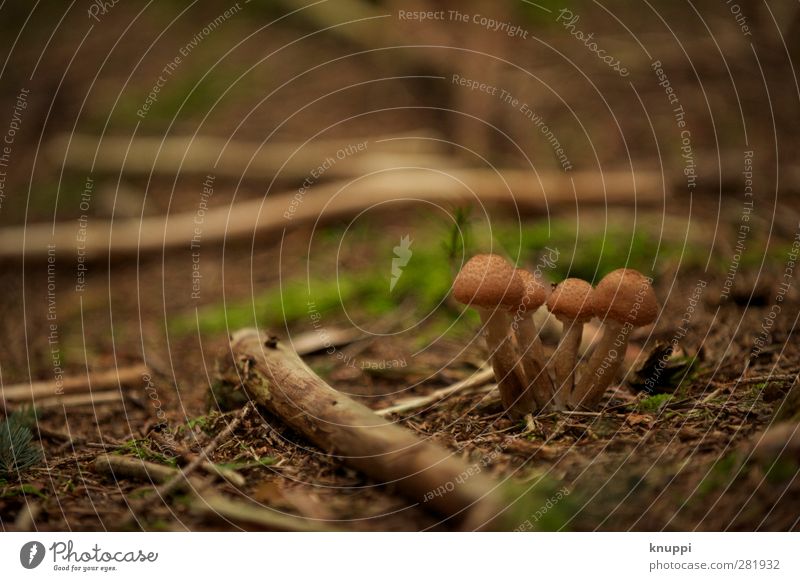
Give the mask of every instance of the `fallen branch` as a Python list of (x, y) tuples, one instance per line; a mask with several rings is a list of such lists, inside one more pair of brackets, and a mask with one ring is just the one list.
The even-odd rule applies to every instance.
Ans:
[[(176, 485), (188, 488), (193, 496), (190, 506), (196, 512), (207, 515), (212, 514), (233, 521), (247, 523), (271, 530), (290, 531), (328, 531), (332, 528), (311, 522), (300, 517), (287, 516), (252, 503), (238, 501), (226, 498), (218, 494), (204, 491), (204, 483), (198, 480), (191, 480), (191, 487), (187, 487), (188, 481), (180, 477)], [(111, 455), (101, 455), (96, 458), (93, 465), (94, 471), (113, 479), (127, 479), (154, 482), (165, 482), (180, 474), (177, 469), (131, 457)]]
[(145, 375), (149, 374), (149, 368), (141, 363), (133, 366), (89, 373), (84, 376), (67, 377), (60, 382), (48, 381), (16, 384), (0, 388), (0, 398), (10, 402), (32, 400), (65, 394), (86, 392), (92, 390), (98, 391), (130, 385), (141, 384)]
[(364, 332), (356, 328), (320, 328), (293, 336), (289, 340), (291, 346), (298, 355), (306, 355), (326, 349), (341, 347), (352, 343), (364, 337)]
[(42, 503), (26, 497), (25, 502), (21, 508), (14, 522), (14, 529), (18, 532), (24, 532), (33, 531), (37, 528), (35, 522), (42, 510)]
[(734, 378), (728, 381), (713, 381), (708, 384), (716, 388), (701, 400), (704, 405), (710, 403), (717, 397), (729, 391), (735, 391), (739, 386), (746, 385), (752, 385), (762, 383), (781, 383), (794, 382), (797, 378), (797, 374), (769, 374), (759, 376)]
[[(171, 467), (130, 457), (117, 455), (100, 455), (95, 460), (94, 467), (96, 472), (110, 476), (129, 479), (150, 481), (156, 483), (161, 483), (180, 474), (179, 470)], [(245, 484), (244, 477), (234, 470), (220, 467), (208, 461), (203, 461), (200, 466), (209, 475), (216, 476), (239, 488)], [(179, 482), (176, 486), (184, 486), (186, 482)], [(199, 485), (199, 481), (193, 481), (193, 485)]]
[(273, 510), (265, 508), (252, 502), (240, 501), (216, 494), (204, 494), (197, 497), (191, 504), (192, 508), (198, 512), (246, 525), (251, 525), (259, 529), (265, 529), (277, 531), (312, 532), (334, 532), (335, 528), (302, 517), (285, 515)]
[(93, 466), (94, 471), (114, 479), (129, 479), (156, 482), (163, 482), (178, 472), (175, 468), (131, 457), (104, 454), (96, 457)]
[[(332, 140), (316, 140), (305, 143), (264, 143), (232, 141), (211, 137), (137, 137), (133, 139), (122, 137), (69, 134), (56, 137), (48, 144), (47, 153), (51, 161), (61, 167), (88, 172), (119, 174), (175, 176), (185, 174), (233, 178), (270, 179), (276, 176), (285, 180), (304, 180), (312, 169), (318, 167), (329, 158), (337, 158), (337, 162), (325, 171), (325, 178), (355, 177), (365, 173), (398, 166), (412, 166), (438, 160), (443, 148), (440, 141), (433, 139), (430, 133), (416, 132), (405, 134)], [(349, 154), (340, 160), (336, 156), (338, 151), (345, 151)], [(368, 144), (359, 149), (358, 144)]]
[(273, 337), (267, 338), (252, 328), (235, 332), (231, 341), (231, 356), (220, 363), (221, 376), (224, 381), (244, 388), (255, 401), (331, 455), (368, 475), (378, 483), (393, 486), (410, 498), (427, 506), (445, 516), (457, 518), (467, 528), (484, 525), (495, 513), (496, 507), (492, 493), (492, 484), (479, 473), (479, 469), (468, 466), (449, 452), (380, 417), (368, 408), (337, 391), (324, 382), (290, 349)]
[(446, 388), (443, 388), (426, 395), (407, 398), (401, 400), (390, 407), (374, 411), (377, 415), (384, 416), (395, 414), (400, 414), (436, 403), (452, 395), (475, 387), (479, 387), (491, 381), (494, 377), (494, 370), (490, 367), (485, 367), (477, 371), (473, 375)]
[[(279, 233), (288, 228), (310, 223), (322, 223), (390, 202), (393, 210), (401, 203), (412, 204), (422, 200), (443, 203), (495, 203), (547, 212), (555, 206), (634, 204), (638, 207), (663, 203), (664, 185), (660, 174), (638, 172), (633, 180), (631, 172), (575, 173), (569, 177), (562, 174), (535, 174), (529, 171), (511, 170), (498, 174), (485, 170), (457, 170), (447, 171), (400, 168), (395, 170), (370, 174), (358, 180), (320, 184), (301, 197), (296, 190), (281, 194), (271, 194), (262, 199), (248, 200), (206, 210), (202, 227), (203, 245), (239, 239), (251, 239), (258, 234)], [(111, 222), (92, 219), (81, 248), (81, 254), (85, 261), (104, 259), (111, 255), (135, 255), (181, 248), (188, 250), (197, 228), (195, 211), (172, 215), (119, 220)], [(77, 222), (59, 224), (37, 224), (3, 229), (0, 233), (0, 259), (46, 259), (54, 246), (59, 252), (77, 253)]]
[(38, 410), (81, 407), (91, 405), (97, 405), (122, 401), (124, 395), (119, 391), (105, 391), (103, 392), (50, 397), (39, 399), (34, 402), (34, 407)]

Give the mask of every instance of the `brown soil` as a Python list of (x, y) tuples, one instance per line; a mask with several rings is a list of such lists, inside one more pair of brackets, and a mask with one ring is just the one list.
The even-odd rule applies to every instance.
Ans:
[[(646, 352), (675, 334), (699, 279), (709, 281), (681, 346), (700, 366), (663, 407), (652, 409), (641, 403), (648, 396), (625, 384), (613, 389), (597, 412), (571, 414), (547, 413), (521, 423), (506, 418), (496, 395), (470, 391), (435, 407), (395, 418), (401, 425), (445, 446), (512, 489), (505, 527), (574, 530), (798, 530), (800, 498), (797, 457), (771, 462), (750, 453), (759, 433), (798, 412), (786, 397), (800, 368), (800, 350), (794, 336), (800, 300), (793, 283), (762, 351), (752, 350), (773, 310), (782, 278), (781, 265), (746, 264), (738, 270), (730, 299), (720, 300), (726, 270), (710, 270), (662, 261), (654, 283), (665, 308), (652, 333), (640, 334), (632, 343)], [(203, 294), (191, 302), (191, 257), (187, 251), (90, 264), (85, 292), (74, 292), (74, 258), (61, 253), (56, 268), (58, 345), (67, 377), (146, 361), (155, 390), (140, 385), (124, 390), (124, 402), (37, 412), (35, 442), (44, 452), (43, 464), (0, 483), (0, 529), (15, 530), (24, 506), (36, 507), (35, 528), (47, 530), (139, 530), (236, 530), (243, 525), (197, 513), (184, 493), (142, 504), (144, 482), (99, 476), (91, 467), (98, 454), (114, 453), (183, 465), (223, 428), (236, 411), (221, 411), (209, 397), (217, 361), (228, 349), (227, 333), (167, 333), (167, 323), (198, 308), (249, 301), (255, 290), (306, 277), (305, 255), (311, 230), (301, 227), (279, 236), (203, 249)], [(710, 20), (731, 59), (730, 78), (699, 23), (684, 22), (689, 61), (676, 45), (647, 42), (672, 64), (671, 79), (691, 116), (696, 152), (708, 153), (701, 189), (675, 193), (662, 211), (671, 221), (719, 226), (719, 236), (703, 238), (717, 259), (729, 264), (741, 208), (739, 165), (723, 176), (734, 188), (720, 186), (715, 148), (741, 158), (740, 137), (730, 102), (731, 83), (737, 81), (757, 153), (760, 193), (755, 229), (772, 243), (791, 243), (798, 223), (797, 182), (773, 184), (776, 162), (795, 149), (796, 105), (786, 91), (773, 91), (774, 119), (767, 117), (764, 92), (784, 83), (790, 68), (766, 31), (759, 42), (768, 85), (752, 82), (758, 66), (740, 56), (750, 50), (721, 14)], [(247, 483), (240, 489), (216, 479), (214, 489), (231, 497), (247, 497), (282, 512), (349, 530), (449, 530), (453, 526), (319, 452), (273, 417), (252, 413), (210, 457), (214, 463), (235, 463)], [(630, 168), (664, 167), (682, 177), (674, 122), (646, 59), (632, 42), (625, 45), (642, 102), (559, 27), (548, 27), (542, 36), (576, 60), (621, 117), (618, 129), (598, 97), (582, 111), (594, 147), (589, 147), (567, 108), (547, 90), (516, 79), (516, 85), (560, 131), (578, 169)], [(480, 125), (429, 107), (457, 106), (469, 114), (486, 115), (524, 144), (530, 132), (506, 109), (488, 104), (484, 95), (454, 97), (433, 81), (419, 79), (406, 83), (396, 80), (355, 87), (295, 116), (270, 139), (306, 139), (324, 127), (367, 110), (418, 107), (371, 114), (334, 126), (326, 136), (365, 135), (434, 127), (446, 137), (483, 149), (508, 167), (524, 163), (515, 147)], [(59, 91), (55, 89), (78, 40), (82, 15), (71, 15), (29, 85), (33, 95), (24, 133), (15, 151), (17, 170), (7, 185), (25, 193), (31, 179), (41, 189), (60, 183), (59, 168), (35, 161), (38, 141), (71, 129), (99, 131), (78, 109), (100, 62), (134, 13), (122, 4), (110, 14)], [(485, 353), (475, 337), (456, 335), (433, 343), (404, 367), (378, 372), (345, 365), (323, 352), (306, 358), (331, 384), (375, 409), (451, 384), (471, 374)], [(46, 264), (10, 262), (0, 265), (0, 381), (5, 385), (53, 378)], [(385, 62), (360, 56), (333, 64), (324, 75), (303, 75), (274, 106), (256, 108), (241, 129), (237, 125), (263, 95), (261, 90), (243, 91), (230, 103), (223, 102), (203, 127), (195, 116), (182, 117), (171, 133), (199, 132), (261, 140), (295, 111), (300, 94), (319, 96), (342, 86), (388, 75)], [(108, 95), (116, 95), (162, 17), (150, 13), (116, 52), (88, 106), (95, 119), (108, 115)], [(355, 50), (341, 39), (323, 36), (291, 49), (248, 85), (274, 87), (315, 64)], [(148, 193), (137, 209), (147, 214), (192, 210), (197, 204), (198, 178), (183, 176), (177, 180), (124, 179), (128, 187)], [(553, 65), (548, 52), (517, 53), (511, 40), (499, 39), (496, 51), (539, 73), (573, 104), (589, 90), (574, 73)], [(359, 361), (390, 359), (416, 352), (415, 332), (400, 332), (347, 346)], [(296, 22), (250, 40), (249, 50), (234, 51), (230, 66), (237, 71), (308, 30)], [(53, 220), (52, 195), (30, 206), (8, 197), (0, 217), (3, 226)], [(177, 44), (162, 39), (130, 81), (135, 98), (145, 96), (157, 70), (175, 54)], [(33, 37), (13, 54), (10, 85), (21, 86), (42, 48)], [(267, 183), (219, 183), (212, 204), (264, 195)], [(220, 54), (256, 27), (254, 21), (241, 21), (204, 48), (206, 55)], [(416, 216), (377, 212), (370, 220), (393, 235)], [(538, 167), (558, 171), (549, 143), (540, 140), (529, 147)], [(178, 26), (174, 38), (191, 37), (196, 27), (217, 15), (206, 8)], [(416, 321), (399, 310), (370, 323), (376, 328), (401, 329)], [(479, 75), (481, 63), (456, 68), (464, 56), (448, 57), (434, 66)], [(56, 220), (75, 220), (80, 214), (74, 195), (56, 209)], [(562, 486), (570, 491), (547, 516), (535, 512)], [(274, 331), (290, 337), (311, 329), (307, 319)], [(362, 239), (349, 248), (348, 257), (370, 256), (371, 241)], [(348, 326), (346, 315), (338, 311), (325, 317), (327, 326)], [(653, 23), (653, 16), (631, 11), (631, 25)], [(645, 115), (621, 115), (645, 105), (657, 127), (651, 128)], [(491, 209), (496, 222), (514, 221), (504, 209)], [(10, 110), (14, 96), (3, 90), (0, 112)], [(118, 176), (103, 178), (103, 187), (113, 194)], [(521, 216), (524, 225), (546, 219), (542, 214)], [(160, 134), (159, 122), (151, 121), (141, 131)], [(325, 226), (332, 237), (340, 234), (344, 223)], [(666, 18), (680, 26), (681, 15), (665, 9)], [(621, 32), (609, 22), (598, 20), (597, 28)], [(710, 111), (722, 111), (725, 121), (716, 125)], [(323, 248), (334, 254), (339, 241), (335, 238)], [(363, 265), (354, 260), (347, 272), (358, 273)], [(652, 132), (669, 144), (657, 149)], [(298, 185), (277, 182), (277, 192)]]

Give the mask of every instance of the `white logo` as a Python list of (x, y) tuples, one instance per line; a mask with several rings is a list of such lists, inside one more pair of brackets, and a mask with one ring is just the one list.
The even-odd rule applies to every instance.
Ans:
[(390, 292), (392, 292), (400, 277), (403, 271), (402, 269), (407, 265), (413, 254), (410, 247), (413, 242), (407, 234), (406, 236), (402, 237), (399, 245), (393, 248), (394, 256), (392, 260), (392, 264), (390, 286)]
[(23, 545), (20, 551), (20, 561), (23, 567), (27, 569), (33, 569), (40, 565), (45, 556), (45, 546), (41, 543), (34, 540)]

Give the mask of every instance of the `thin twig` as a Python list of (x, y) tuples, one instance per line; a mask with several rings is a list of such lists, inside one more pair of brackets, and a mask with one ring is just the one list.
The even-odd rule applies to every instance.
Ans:
[(750, 385), (760, 383), (773, 382), (777, 383), (779, 382), (794, 381), (798, 375), (796, 374), (777, 374), (756, 376), (745, 378), (740, 378), (723, 382), (716, 381), (711, 384), (725, 387), (734, 387), (738, 385)]
[(357, 329), (337, 328), (319, 328), (290, 337), (287, 340), (299, 355), (308, 355), (324, 349), (338, 348), (355, 342), (364, 336), (363, 332)]
[(149, 373), (149, 368), (141, 363), (133, 366), (93, 372), (84, 375), (68, 377), (59, 382), (47, 381), (24, 383), (0, 387), (3, 398), (9, 402), (20, 401), (27, 401), (37, 398), (52, 398), (71, 393), (81, 393), (91, 391), (98, 391), (133, 384), (141, 384), (144, 376)]
[(35, 522), (42, 510), (42, 503), (26, 498), (26, 501), (15, 519), (15, 530), (19, 532), (25, 532), (35, 530)]
[(50, 397), (37, 400), (34, 405), (35, 409), (39, 411), (49, 409), (71, 408), (92, 405), (97, 405), (122, 401), (123, 395), (118, 391), (103, 391), (105, 392)]
[(171, 467), (143, 460), (139, 458), (116, 455), (103, 454), (96, 457), (93, 466), (95, 472), (111, 477), (139, 480), (149, 480), (153, 482), (163, 482), (175, 474), (176, 469)]
[(252, 407), (249, 404), (242, 408), (235, 418), (222, 431), (218, 433), (210, 443), (201, 451), (199, 455), (167, 482), (160, 486), (156, 491), (159, 496), (164, 497), (170, 494), (182, 481), (186, 479), (209, 458), (210, 454), (231, 434), (246, 417)]
[(205, 175), (211, 166), (217, 178), (223, 177), (256, 179), (278, 177), (289, 182), (307, 177), (309, 167), (316, 166), (319, 160), (353, 144), (368, 142), (370, 147), (333, 165), (325, 174), (326, 178), (350, 178), (385, 168), (422, 165), (426, 162), (437, 164), (449, 162), (442, 156), (443, 144), (429, 131), (421, 130), (405, 134), (355, 137), (348, 139), (324, 139), (303, 143), (296, 142), (268, 143), (237, 141), (209, 136), (145, 137), (127, 138), (69, 133), (56, 136), (47, 146), (47, 154), (58, 166), (75, 170), (132, 175), (148, 175), (171, 176), (191, 174)]
[(232, 521), (265, 529), (280, 531), (313, 532), (331, 532), (337, 530), (330, 526), (298, 516), (289, 516), (251, 502), (235, 500), (218, 494), (199, 494), (192, 502), (192, 508), (204, 514), (211, 515)]
[(433, 404), (453, 394), (467, 390), (471, 388), (481, 386), (488, 382), (494, 377), (494, 373), (491, 367), (482, 367), (471, 376), (451, 386), (437, 390), (427, 395), (412, 397), (400, 400), (394, 405), (387, 408), (375, 411), (377, 415), (384, 416), (403, 413)]
[(772, 374), (732, 380), (725, 382), (710, 382), (710, 385), (719, 386), (707, 395), (702, 401), (703, 404), (707, 404), (723, 393), (730, 390), (734, 390), (741, 385), (751, 385), (761, 383), (773, 383), (792, 382), (796, 380), (798, 374)]

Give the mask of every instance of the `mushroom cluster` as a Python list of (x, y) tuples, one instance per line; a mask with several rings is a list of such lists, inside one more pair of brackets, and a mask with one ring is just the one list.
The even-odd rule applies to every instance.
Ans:
[[(517, 418), (539, 410), (589, 409), (597, 405), (620, 369), (632, 329), (651, 324), (658, 314), (658, 303), (649, 278), (634, 270), (625, 268), (615, 270), (602, 279), (594, 289), (589, 282), (574, 278), (564, 280), (552, 289), (531, 272), (516, 268), (502, 257), (494, 254), (482, 254), (473, 257), (465, 264), (455, 279), (453, 291), (455, 300), (477, 310), (481, 318), (490, 360), (497, 381), (502, 403), (509, 414)], [(563, 325), (562, 336), (552, 356), (548, 361), (532, 315), (542, 304)], [(580, 367), (579, 349), (585, 324), (597, 316), (603, 324), (603, 335), (588, 361)]]

